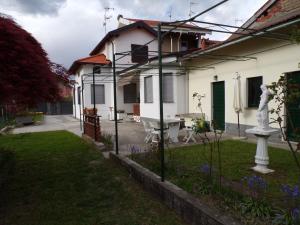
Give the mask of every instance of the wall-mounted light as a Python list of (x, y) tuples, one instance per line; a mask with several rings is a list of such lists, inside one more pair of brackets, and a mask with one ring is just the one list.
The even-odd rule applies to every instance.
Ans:
[(214, 81), (218, 81), (218, 75), (215, 75), (214, 77)]

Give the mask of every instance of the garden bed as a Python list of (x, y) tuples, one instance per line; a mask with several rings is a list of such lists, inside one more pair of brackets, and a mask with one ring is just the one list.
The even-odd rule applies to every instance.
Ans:
[[(294, 200), (298, 201), (298, 199), (291, 200), (287, 198), (288, 189), (283, 190), (287, 184), (293, 187), (299, 183), (299, 174), (290, 152), (286, 150), (269, 147), (270, 167), (276, 172), (266, 175), (258, 174), (251, 170), (254, 165), (254, 160), (256, 145), (240, 141), (227, 140), (220, 143), (221, 157), (221, 167), (222, 175), (220, 180), (219, 172), (218, 155), (215, 150), (212, 155), (213, 162), (212, 171), (212, 177), (209, 176), (209, 166), (210, 152), (208, 146), (202, 145), (183, 147), (167, 150), (165, 154), (166, 160), (166, 179), (196, 196), (207, 203), (231, 214), (245, 224), (271, 224), (275, 218), (279, 219), (278, 214), (285, 214), (279, 210), (289, 209), (296, 206)], [(159, 175), (160, 173), (159, 151), (151, 151), (147, 153), (142, 153), (136, 148), (131, 158), (140, 164)], [(218, 185), (221, 181), (222, 186)]]

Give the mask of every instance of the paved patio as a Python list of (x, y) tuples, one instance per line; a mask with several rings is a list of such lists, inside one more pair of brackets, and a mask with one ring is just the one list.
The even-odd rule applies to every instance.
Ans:
[[(39, 125), (35, 125), (27, 126), (22, 127), (13, 129), (12, 133), (16, 134), (20, 133), (37, 132), (49, 131), (60, 130), (66, 130), (71, 132), (81, 137), (82, 132), (80, 129), (80, 120), (76, 119), (71, 115), (46, 115), (43, 124)], [(119, 136), (119, 147), (120, 153), (126, 154), (130, 153), (130, 146), (137, 145), (145, 148), (147, 145), (143, 142), (146, 135), (142, 123), (122, 121), (118, 122)], [(101, 120), (101, 129), (103, 133), (114, 134), (115, 129), (114, 126), (114, 121)], [(179, 143), (174, 144), (170, 144), (169, 147), (176, 147), (181, 146), (192, 145), (196, 143), (191, 142), (187, 144), (182, 140), (185, 134), (182, 130), (179, 133)], [(269, 144), (275, 147), (286, 148), (288, 146), (284, 143), (271, 143)], [(228, 139), (232, 139), (232, 136), (225, 134), (223, 134), (222, 140)], [(256, 142), (256, 139), (248, 139), (244, 141), (251, 142)], [(197, 136), (196, 138), (199, 144), (202, 140)], [(212, 134), (208, 134), (211, 136)]]
[(80, 125), (79, 120), (75, 119), (72, 115), (46, 115), (42, 124), (38, 125), (30, 125), (13, 129), (12, 133), (15, 134), (21, 133), (38, 132), (49, 131), (62, 130), (66, 130), (71, 132), (79, 136), (81, 136)]

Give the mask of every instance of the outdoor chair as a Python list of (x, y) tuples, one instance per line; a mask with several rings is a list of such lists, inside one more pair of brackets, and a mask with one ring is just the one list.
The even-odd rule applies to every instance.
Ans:
[(146, 133), (146, 136), (144, 140), (146, 144), (147, 143), (151, 140), (152, 140), (153, 133), (152, 135), (152, 133), (154, 129), (152, 128), (151, 127), (149, 122), (142, 119), (142, 124), (143, 122), (144, 129)]
[[(152, 130), (151, 134), (152, 134), (151, 142), (158, 145), (160, 141), (161, 135), (160, 129), (160, 125), (159, 122), (157, 122), (149, 121), (150, 127), (154, 129)], [(164, 137), (164, 142), (168, 147), (168, 145), (170, 141), (169, 133), (169, 129), (165, 124), (164, 127), (164, 131), (163, 129)]]
[(185, 137), (182, 139), (185, 140), (186, 145), (191, 140), (195, 143), (197, 142), (195, 138), (195, 133), (193, 129), (193, 123), (194, 123), (192, 119), (193, 118), (185, 118), (185, 127), (183, 129), (186, 133)]

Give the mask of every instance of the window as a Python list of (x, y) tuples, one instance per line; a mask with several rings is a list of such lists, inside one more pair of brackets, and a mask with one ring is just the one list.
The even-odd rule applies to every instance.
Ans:
[[(95, 99), (96, 97), (95, 102), (97, 104), (105, 104), (105, 89), (104, 84), (96, 84), (95, 87)], [(94, 104), (94, 100), (93, 83), (91, 86), (91, 104)]]
[(78, 103), (80, 106), (81, 102), (81, 87), (77, 87), (77, 97)]
[(124, 103), (137, 103), (137, 88), (135, 83), (131, 83), (133, 84), (130, 84), (123, 86), (124, 99)]
[(174, 102), (173, 93), (173, 77), (172, 73), (164, 73), (163, 76), (163, 102), (166, 103), (170, 103)]
[(147, 103), (152, 103), (153, 101), (153, 87), (152, 76), (149, 76), (144, 78), (144, 96), (145, 94), (144, 99), (145, 97), (144, 102)]
[(143, 63), (148, 61), (148, 46), (145, 46), (141, 45), (131, 44), (131, 61), (135, 63)]
[(247, 81), (248, 99), (248, 107), (258, 107), (259, 105), (260, 100), (260, 96), (262, 93), (260, 87), (262, 84), (262, 76), (258, 76), (260, 77), (256, 77), (248, 78)]
[(186, 41), (181, 41), (181, 46), (180, 50), (183, 51), (189, 50), (188, 49), (188, 42)]
[(96, 74), (100, 74), (101, 72), (101, 67), (99, 66), (94, 66), (93, 68), (93, 72)]

